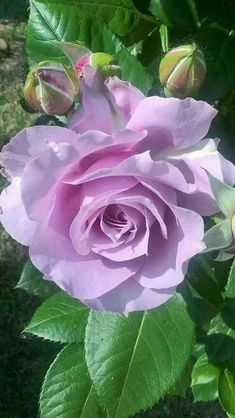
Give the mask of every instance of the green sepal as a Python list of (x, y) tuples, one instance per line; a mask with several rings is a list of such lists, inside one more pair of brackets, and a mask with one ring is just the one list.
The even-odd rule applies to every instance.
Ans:
[(235, 189), (231, 186), (224, 183), (216, 178), (212, 175), (206, 170), (210, 183), (213, 194), (219, 208), (223, 214), (227, 217), (231, 217), (235, 212)]
[(205, 252), (213, 251), (228, 248), (231, 244), (233, 240), (233, 237), (231, 225), (231, 221), (230, 219), (226, 219), (217, 224), (207, 231), (204, 236), (204, 242), (206, 246)]
[(65, 54), (69, 59), (72, 64), (75, 65), (80, 58), (85, 55), (89, 55), (92, 53), (91, 52), (83, 43), (79, 42), (69, 42), (61, 41), (55, 43)]

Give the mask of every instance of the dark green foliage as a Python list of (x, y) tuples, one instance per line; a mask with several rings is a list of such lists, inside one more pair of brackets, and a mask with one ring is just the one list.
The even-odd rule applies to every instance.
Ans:
[(1, 0), (0, 9), (0, 20), (3, 19), (26, 19), (29, 7), (29, 0)]

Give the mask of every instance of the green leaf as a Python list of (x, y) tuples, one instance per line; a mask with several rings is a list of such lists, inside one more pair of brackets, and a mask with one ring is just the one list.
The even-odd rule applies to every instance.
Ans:
[(233, 375), (230, 371), (226, 370), (225, 370), (219, 381), (219, 399), (221, 404), (227, 413), (231, 414), (235, 414), (235, 380)]
[(176, 383), (189, 360), (194, 340), (194, 325), (187, 312), (186, 304), (180, 295), (177, 294), (165, 304), (154, 310), (133, 313), (126, 317), (119, 313), (114, 314), (97, 312), (91, 312), (88, 322), (85, 341), (86, 357), (88, 368), (101, 402), (108, 411), (110, 418), (126, 418), (153, 405)]
[(168, 394), (173, 395), (180, 396), (185, 398), (189, 387), (190, 387), (191, 381), (191, 374), (193, 366), (193, 364), (192, 357), (190, 360), (183, 371), (180, 377), (176, 383), (173, 387)]
[(235, 349), (235, 299), (227, 299), (227, 304), (215, 318), (211, 322), (207, 338), (207, 353), (211, 362), (217, 362), (226, 361), (234, 357)]
[(84, 349), (82, 345), (72, 344), (65, 347), (58, 355), (50, 367), (46, 375), (42, 388), (40, 399), (40, 406), (41, 418), (97, 418), (102, 417), (101, 409), (97, 401), (95, 392), (87, 370), (84, 353)]
[(207, 68), (207, 76), (205, 84), (200, 94), (207, 100), (215, 100), (224, 96), (232, 91), (235, 87), (235, 55), (231, 52), (235, 50), (235, 24), (229, 29), (221, 26), (216, 23), (206, 23), (202, 27), (198, 34), (197, 38), (194, 39), (199, 45), (206, 48)]
[(232, 265), (231, 268), (229, 275), (227, 284), (225, 288), (225, 296), (228, 298), (235, 298), (235, 260), (234, 260)]
[(219, 306), (223, 301), (220, 284), (220, 280), (218, 280), (214, 272), (214, 268), (209, 262), (205, 255), (198, 255), (191, 260), (189, 266), (187, 274), (187, 278), (188, 282), (192, 288), (196, 291), (196, 293), (213, 306)]
[(55, 59), (67, 63), (68, 61), (56, 45), (57, 41), (78, 41), (83, 42), (94, 52), (104, 52), (113, 54), (114, 50), (109, 41), (107, 46), (106, 38), (107, 32), (104, 26), (108, 25), (109, 30), (122, 36), (139, 31), (140, 39), (147, 34), (153, 29), (153, 17), (142, 14), (134, 7), (132, 0), (113, 0), (108, 2), (104, 2), (96, 0), (62, 0), (59, 2), (56, 0), (31, 0), (30, 16), (29, 21), (27, 39), (27, 48), (29, 61), (31, 65), (44, 60), (51, 59)]
[(52, 1), (32, 0), (31, 5), (27, 36), (27, 52), (30, 65), (46, 60), (56, 60), (64, 63), (68, 63), (68, 59), (58, 45), (59, 41), (79, 41), (83, 43), (94, 52), (102, 51), (107, 53), (114, 54), (116, 50), (115, 45), (112, 39), (112, 34), (108, 28), (100, 23), (95, 17), (81, 11), (76, 3), (66, 2), (59, 3)]
[(214, 317), (215, 313), (215, 309), (193, 289), (190, 285), (187, 279), (185, 279), (183, 284), (177, 288), (187, 302), (188, 308), (190, 315), (193, 319), (197, 326), (202, 328)]
[(199, 24), (196, 7), (194, 1), (192, 0), (150, 0), (150, 10), (154, 16), (158, 18), (163, 24), (177, 28), (192, 31), (196, 30)]
[[(140, 19), (140, 15), (138, 11), (134, 6), (132, 0), (109, 0), (109, 2), (106, 2), (98, 0), (61, 0), (59, 4), (69, 8), (73, 5), (79, 13), (88, 13), (92, 16), (96, 16), (98, 20), (109, 25), (110, 29), (114, 32), (121, 36), (125, 36), (133, 30), (137, 25)], [(43, 4), (49, 6), (53, 4), (56, 6), (59, 2), (55, 0), (31, 0), (33, 4), (36, 4), (39, 10)]]
[(121, 68), (122, 74), (122, 79), (130, 82), (138, 88), (143, 91), (144, 95), (148, 93), (152, 86), (152, 77), (138, 60), (135, 56), (131, 55), (130, 52), (123, 48), (116, 54), (116, 58)]
[(24, 331), (52, 341), (61, 342), (82, 342), (84, 339), (85, 329), (89, 313), (89, 309), (78, 300), (71, 297), (63, 292), (58, 292), (41, 304), (34, 314), (29, 324)]
[(61, 41), (74, 41), (78, 40), (86, 45), (92, 52), (101, 51), (114, 55), (122, 69), (122, 78), (131, 82), (136, 86), (142, 89), (144, 93), (148, 92), (152, 85), (152, 78), (146, 71), (142, 64), (127, 50), (122, 45), (119, 39), (110, 31), (108, 27), (98, 21), (94, 16), (92, 17), (85, 13), (81, 12), (76, 4), (65, 3), (56, 4), (50, 1), (46, 4), (41, 0), (33, 0), (31, 8), (27, 39), (28, 53), (29, 60), (31, 64), (48, 59), (48, 57), (63, 62), (67, 62), (68, 58), (63, 53), (59, 45)]
[(192, 373), (192, 389), (195, 401), (209, 401), (214, 400), (218, 398), (218, 384), (221, 373), (222, 372), (219, 367), (209, 362), (207, 355), (204, 352), (199, 358), (195, 364)]
[(33, 265), (29, 259), (25, 264), (19, 281), (16, 287), (25, 291), (30, 294), (41, 297), (42, 298), (46, 298), (54, 294), (58, 289), (54, 283), (47, 280), (43, 279), (43, 275)]

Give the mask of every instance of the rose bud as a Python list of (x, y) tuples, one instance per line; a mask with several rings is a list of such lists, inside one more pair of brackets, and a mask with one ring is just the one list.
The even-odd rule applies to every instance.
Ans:
[(104, 77), (107, 78), (110, 76), (120, 76), (120, 67), (111, 55), (104, 53), (98, 52), (96, 53), (92, 53), (88, 55), (88, 54), (83, 56), (77, 61), (75, 66), (78, 76), (81, 77), (83, 76), (83, 67), (88, 64), (94, 68), (98, 68)]
[(79, 77), (79, 78), (83, 78), (83, 69), (85, 65), (89, 65), (94, 68), (98, 68), (105, 78), (107, 78), (110, 76), (121, 76), (121, 71), (120, 67), (112, 55), (106, 53), (100, 52), (93, 53), (87, 48), (83, 44), (76, 42), (64, 42), (64, 41), (57, 44), (63, 51), (69, 59), (74, 66)]
[(29, 104), (35, 109), (50, 115), (61, 115), (67, 113), (71, 108), (79, 91), (79, 82), (75, 70), (62, 64), (50, 61), (46, 61), (41, 63), (37, 66), (31, 69), (27, 77), (24, 88), (24, 95)]
[(206, 65), (203, 53), (198, 48), (196, 45), (184, 45), (173, 49), (166, 54), (160, 62), (159, 73), (160, 82), (165, 87), (164, 92), (167, 97), (172, 96), (184, 99), (189, 96), (195, 96), (205, 80), (206, 74)]

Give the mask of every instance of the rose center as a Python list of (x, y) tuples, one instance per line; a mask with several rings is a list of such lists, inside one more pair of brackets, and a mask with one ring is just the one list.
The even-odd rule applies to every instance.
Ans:
[(113, 242), (117, 242), (118, 240), (123, 239), (129, 235), (133, 229), (134, 225), (132, 219), (128, 215), (123, 208), (117, 205), (109, 205), (100, 216), (100, 225), (102, 230)]
[(103, 215), (103, 220), (106, 224), (107, 225), (115, 228), (119, 230), (123, 228), (123, 227), (127, 225), (128, 219), (127, 215), (124, 213), (122, 209), (121, 209), (116, 205), (109, 205), (106, 209)]

